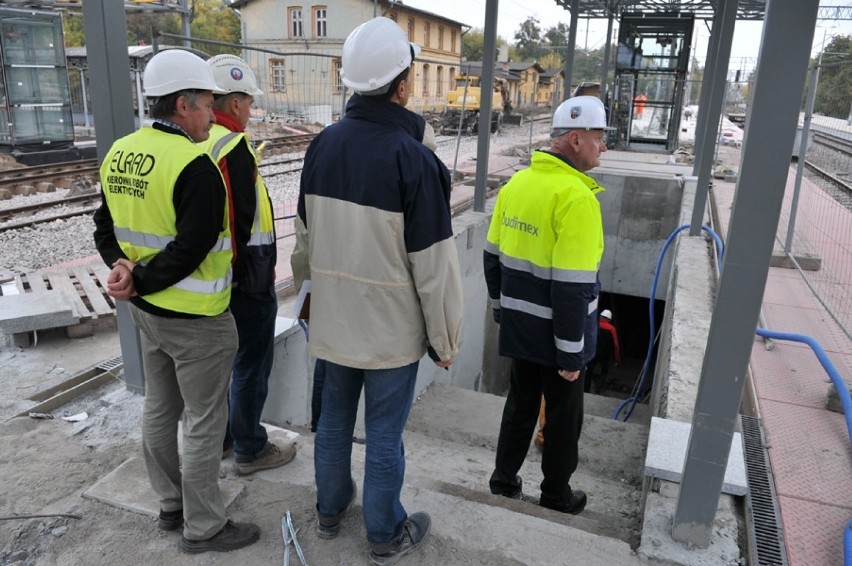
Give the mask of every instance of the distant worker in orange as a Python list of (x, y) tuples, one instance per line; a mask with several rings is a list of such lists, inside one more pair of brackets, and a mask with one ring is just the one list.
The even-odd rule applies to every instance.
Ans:
[(634, 97), (635, 117), (642, 117), (643, 113), (647, 100), (647, 96), (643, 93), (640, 92), (637, 96)]

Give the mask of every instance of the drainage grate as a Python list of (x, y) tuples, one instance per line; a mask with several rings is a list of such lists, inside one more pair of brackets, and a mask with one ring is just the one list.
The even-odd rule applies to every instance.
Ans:
[(105, 360), (97, 364), (97, 368), (107, 372), (119, 368), (123, 365), (123, 360), (122, 356), (117, 356), (112, 358)]
[(758, 418), (741, 415), (742, 432), (748, 487), (746, 499), (746, 508), (748, 528), (749, 550), (752, 564), (759, 566), (788, 566), (775, 489), (761, 429)]

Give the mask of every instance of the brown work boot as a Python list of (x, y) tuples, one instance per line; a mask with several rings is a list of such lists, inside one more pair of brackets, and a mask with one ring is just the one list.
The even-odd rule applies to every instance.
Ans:
[(250, 523), (235, 523), (229, 519), (223, 527), (216, 535), (204, 540), (189, 540), (182, 535), (180, 541), (180, 549), (186, 553), (195, 554), (211, 551), (226, 552), (246, 547), (256, 542), (260, 536), (260, 530), (257, 525)]
[(260, 470), (276, 468), (284, 465), (292, 461), (296, 454), (296, 448), (294, 443), (287, 443), (282, 447), (267, 441), (266, 445), (261, 452), (252, 460), (241, 462), (239, 456), (236, 457), (236, 467), (238, 475), (245, 475), (253, 473)]

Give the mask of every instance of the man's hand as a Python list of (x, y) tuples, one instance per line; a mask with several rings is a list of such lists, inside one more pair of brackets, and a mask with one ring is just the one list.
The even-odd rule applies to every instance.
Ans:
[(570, 382), (576, 381), (579, 378), (580, 372), (579, 370), (575, 371), (570, 371), (562, 369), (558, 369), (558, 374), (564, 379)]
[(452, 365), (454, 361), (452, 357), (448, 360), (444, 361), (434, 361), (435, 365), (441, 368), (448, 370), (448, 368)]
[(117, 300), (127, 300), (137, 294), (135, 290), (132, 274), (132, 270), (135, 264), (129, 260), (122, 258), (115, 262), (107, 280), (107, 294)]

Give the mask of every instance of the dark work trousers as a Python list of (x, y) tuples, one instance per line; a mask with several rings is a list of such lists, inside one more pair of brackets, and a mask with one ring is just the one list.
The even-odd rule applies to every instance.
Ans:
[(253, 461), (266, 445), (268, 438), (267, 430), (259, 423), (268, 392), (268, 380), (273, 366), (275, 323), (278, 308), (276, 299), (274, 295), (242, 293), (238, 287), (232, 290), (230, 309), (236, 323), (239, 345), (232, 371), (230, 398), (229, 433), (225, 440), (225, 446), (232, 440), (237, 461)]
[(510, 379), (510, 387), (503, 413), (497, 448), (495, 469), (489, 481), (492, 493), (510, 496), (516, 494), (521, 486), (517, 473), (525, 460), (537, 422), (542, 394), (544, 395), (546, 424), (541, 466), (544, 477), (540, 487), (542, 499), (556, 506), (567, 504), (572, 494), (570, 479), (578, 464), (578, 443), (583, 421), (583, 383), (586, 375), (584, 369), (577, 380), (570, 382), (559, 376), (557, 368), (521, 360), (513, 360)]

